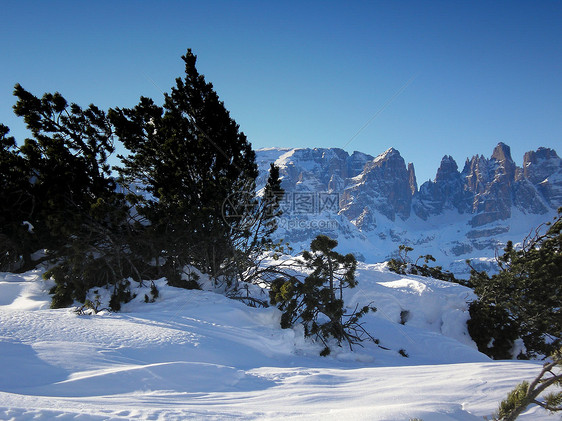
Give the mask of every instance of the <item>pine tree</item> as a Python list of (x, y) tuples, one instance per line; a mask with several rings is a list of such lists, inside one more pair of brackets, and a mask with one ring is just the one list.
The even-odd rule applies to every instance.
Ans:
[(311, 250), (303, 253), (302, 257), (304, 265), (311, 273), (301, 282), (296, 276), (286, 276), (278, 278), (270, 286), (270, 297), (272, 304), (276, 304), (283, 312), (281, 319), (281, 328), (293, 327), (296, 323), (302, 323), (305, 330), (305, 336), (313, 336), (320, 340), (326, 348), (320, 354), (324, 356), (330, 354), (329, 339), (334, 338), (339, 346), (344, 342), (348, 343), (351, 349), (352, 345), (361, 343), (366, 337), (373, 339), (363, 328), (358, 320), (370, 310), (375, 311), (375, 307), (365, 306), (358, 311), (357, 307), (351, 314), (345, 314), (344, 307), (343, 292), (344, 288), (352, 288), (356, 287), (355, 272), (357, 263), (355, 257), (351, 254), (343, 255), (333, 250), (338, 245), (337, 241), (324, 235), (319, 235), (311, 243)]
[[(451, 272), (443, 270), (442, 266), (429, 266), (429, 262), (434, 262), (437, 260), (430, 254), (419, 256), (413, 263), (407, 254), (415, 249), (402, 243), (399, 247), (396, 257), (390, 259), (386, 262), (389, 270), (399, 274), (412, 274), (447, 281), (458, 283), (467, 286), (467, 282), (464, 280), (454, 278), (456, 277)], [(424, 261), (423, 265), (418, 264), (420, 259)]]
[(56, 284), (52, 305), (56, 307), (70, 304), (73, 299), (84, 300), (86, 291), (91, 287), (112, 284), (116, 285), (135, 272), (124, 235), (129, 232), (128, 208), (111, 175), (107, 158), (113, 151), (112, 128), (105, 113), (92, 104), (85, 110), (76, 104), (70, 104), (58, 93), (44, 95), (40, 100), (17, 84), (14, 93), (18, 100), (14, 108), (15, 113), (23, 118), (34, 138), (27, 139), (21, 149), (22, 156), (33, 175), (30, 192), (33, 202), (33, 209), (29, 219), (35, 230), (36, 247), (47, 249), (49, 259), (55, 263), (44, 276), (55, 278)]
[(34, 199), (31, 193), (31, 185), (32, 174), (27, 162), (21, 155), (14, 138), (8, 135), (9, 131), (8, 127), (0, 124), (0, 255), (0, 270), (5, 271), (26, 270), (32, 267), (31, 254), (36, 250), (34, 244), (34, 227), (31, 223), (34, 210)]
[(119, 138), (130, 153), (127, 157), (121, 157), (124, 165), (120, 175), (130, 183), (139, 183), (148, 194), (139, 199), (138, 211), (151, 223), (146, 233), (153, 245), (151, 257), (156, 261), (165, 261), (162, 269), (169, 281), (180, 282), (184, 265), (191, 264), (215, 277), (224, 275), (225, 262), (232, 260), (235, 253), (231, 236), (232, 231), (238, 229), (237, 223), (224, 217), (236, 212), (235, 205), (225, 201), (231, 194), (245, 192), (254, 193), (257, 170), (254, 153), (249, 142), (229, 114), (212, 87), (196, 69), (196, 56), (189, 50), (182, 58), (185, 64), (185, 77), (176, 79), (176, 85), (165, 98), (163, 107), (155, 105), (151, 99), (142, 98), (137, 106), (131, 109), (116, 109), (109, 112)]
[(469, 332), (478, 345), (480, 351), (497, 358), (511, 358), (510, 351), (516, 338), (521, 337), (528, 352), (518, 357), (531, 357), (539, 355), (548, 355), (560, 347), (562, 339), (562, 234), (562, 207), (552, 223), (548, 223), (546, 232), (541, 233), (541, 227), (537, 228), (533, 236), (525, 239), (521, 248), (516, 249), (512, 242), (508, 242), (502, 255), (498, 258), (499, 273), (491, 276), (484, 272), (472, 271), (470, 281), (479, 299), (470, 305), (471, 318), (468, 323)]
[(562, 391), (558, 390), (544, 395), (543, 394), (547, 389), (558, 386), (562, 386), (562, 348), (551, 356), (551, 360), (545, 363), (540, 373), (531, 383), (524, 381), (516, 386), (500, 404), (498, 410), (494, 416), (494, 420), (505, 421), (513, 421), (526, 410), (529, 405), (535, 404), (551, 412), (558, 412), (562, 411)]
[(264, 259), (283, 251), (282, 241), (273, 242), (272, 236), (278, 226), (278, 218), (283, 214), (279, 204), (284, 195), (284, 190), (281, 186), (281, 181), (279, 173), (279, 168), (272, 163), (270, 167), (268, 179), (260, 198), (246, 192), (229, 196), (228, 202), (233, 202), (238, 205), (238, 213), (234, 215), (224, 215), (228, 222), (233, 222), (231, 234), (235, 256), (231, 263), (236, 267), (237, 280), (249, 283), (262, 282), (266, 274), (275, 273), (275, 267), (271, 265), (261, 265)]

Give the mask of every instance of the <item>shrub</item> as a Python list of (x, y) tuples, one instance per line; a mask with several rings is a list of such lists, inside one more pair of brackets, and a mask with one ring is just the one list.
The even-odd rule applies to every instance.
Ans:
[(304, 252), (302, 256), (304, 266), (312, 272), (301, 281), (295, 276), (282, 276), (273, 281), (270, 288), (270, 299), (272, 304), (276, 305), (283, 311), (281, 319), (281, 328), (289, 328), (300, 322), (304, 326), (305, 336), (314, 337), (321, 341), (325, 346), (319, 355), (326, 356), (331, 352), (328, 342), (333, 337), (339, 346), (345, 341), (352, 350), (352, 345), (359, 344), (367, 338), (374, 340), (358, 320), (369, 311), (375, 311), (375, 307), (365, 306), (360, 309), (356, 308), (351, 314), (344, 313), (343, 288), (354, 288), (357, 284), (355, 279), (356, 261), (352, 254), (342, 255), (333, 250), (337, 245), (337, 241), (325, 236), (319, 235), (311, 242), (311, 251)]

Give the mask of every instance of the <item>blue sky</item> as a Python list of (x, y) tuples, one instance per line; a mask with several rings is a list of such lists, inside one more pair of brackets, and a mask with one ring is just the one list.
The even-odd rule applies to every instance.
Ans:
[[(489, 157), (495, 145), (501, 141), (511, 146), (513, 159), (521, 166), (523, 152), (543, 146), (562, 150), (562, 1), (517, 2), (449, 1), (320, 2), (212, 1), (3, 1), (0, 31), (0, 122), (9, 126), (19, 142), (26, 136), (23, 123), (13, 115), (13, 86), (18, 82), (37, 95), (58, 90), (68, 100), (84, 106), (92, 102), (103, 108), (134, 106), (141, 95), (153, 97), (158, 103), (184, 69), (180, 57), (189, 46), (198, 55), (198, 70), (208, 78), (254, 147), (343, 147), (376, 155), (391, 147), (398, 149), (406, 161), (415, 164), (419, 184), (434, 176), (443, 155), (452, 155), (462, 169), (465, 159), (479, 153)], [(369, 125), (356, 134), (375, 115)]]

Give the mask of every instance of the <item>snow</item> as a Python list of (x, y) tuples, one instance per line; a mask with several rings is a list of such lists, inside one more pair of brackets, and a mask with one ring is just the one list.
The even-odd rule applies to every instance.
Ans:
[(384, 152), (378, 155), (373, 161), (374, 164), (376, 164), (389, 158), (387, 157), (394, 154), (395, 154), (398, 152), (397, 150), (391, 147)]
[[(322, 232), (338, 240), (337, 250), (341, 253), (352, 253), (364, 262), (371, 263), (386, 261), (396, 253), (400, 244), (407, 244), (415, 249), (408, 256), (414, 261), (421, 255), (431, 254), (436, 260), (435, 265), (441, 265), (446, 270), (452, 271), (457, 277), (467, 279), (470, 275), (470, 267), (465, 263), (467, 259), (472, 261), (475, 267), (493, 274), (497, 269), (495, 255), (500, 254), (508, 241), (521, 241), (546, 221), (550, 221), (556, 212), (542, 215), (527, 214), (513, 207), (511, 219), (504, 221), (499, 221), (480, 227), (473, 228), (469, 223), (473, 215), (469, 214), (459, 214), (454, 210), (444, 210), (442, 214), (424, 220), (412, 214), (406, 221), (398, 218), (394, 221), (375, 211), (376, 227), (373, 231), (360, 231), (343, 214), (319, 215), (299, 215), (299, 218), (306, 218), (309, 222), (307, 226), (321, 226), (318, 221), (334, 221), (331, 231), (326, 230)], [(302, 237), (296, 237), (295, 231), (278, 230), (275, 235), (285, 239), (287, 234), (292, 234), (291, 246), (298, 251), (308, 248), (311, 238), (320, 231), (309, 230), (309, 234), (303, 233)], [(477, 237), (473, 235), (482, 230), (498, 230), (494, 235)], [(281, 226), (287, 226), (293, 215), (281, 218)], [(454, 253), (455, 246), (470, 248), (460, 253)]]
[[(252, 308), (211, 291), (188, 291), (167, 286), (165, 280), (155, 281), (160, 293), (155, 303), (144, 303), (144, 296), (151, 290), (146, 286), (136, 290), (137, 296), (118, 313), (103, 310), (97, 314), (79, 315), (72, 309), (49, 309), (51, 282), (43, 281), (38, 270), (19, 275), (0, 273), (0, 352), (3, 362), (0, 374), (0, 420), (88, 420), (167, 419), (244, 420), (260, 419), (363, 420), (478, 420), (491, 415), (510, 389), (521, 380), (534, 378), (540, 369), (540, 362), (492, 361), (478, 352), (466, 332), (467, 304), (474, 296), (471, 290), (459, 285), (420, 277), (398, 275), (387, 271), (383, 265), (360, 265), (357, 272), (358, 287), (346, 291), (346, 302), (350, 308), (371, 303), (379, 310), (364, 317), (366, 329), (380, 341), (380, 347), (371, 342), (353, 349), (335, 347), (330, 357), (319, 357), (322, 346), (305, 339), (300, 328), (282, 330), (279, 325), (280, 313), (276, 308)], [(522, 416), (522, 420), (560, 419), (534, 406)], [(90, 293), (106, 301), (110, 292), (101, 288)], [(406, 359), (397, 352), (402, 349), (410, 356)]]
[(29, 233), (33, 234), (34, 232), (34, 226), (28, 221), (23, 221), (22, 225), (26, 226)]

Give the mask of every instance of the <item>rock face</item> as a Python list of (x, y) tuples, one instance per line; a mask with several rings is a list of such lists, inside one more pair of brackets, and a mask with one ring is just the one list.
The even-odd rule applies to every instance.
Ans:
[(431, 215), (438, 215), (447, 209), (456, 209), (460, 213), (470, 212), (472, 205), (472, 198), (469, 190), (465, 188), (465, 183), (456, 163), (451, 156), (444, 156), (442, 160), (434, 181), (428, 181), (421, 186), (416, 198), (414, 206), (416, 214), (423, 219), (427, 219)]
[(465, 166), (468, 191), (473, 194), (473, 198), (472, 213), (475, 214), (471, 222), (472, 226), (480, 226), (498, 220), (503, 220), (507, 219), (511, 216), (512, 198), (512, 189), (514, 181), (516, 167), (511, 157), (510, 148), (503, 143), (499, 143), (494, 150), (490, 161), (481, 156), (479, 159), (472, 158), (469, 168)]
[[(514, 207), (525, 213), (544, 214), (562, 200), (557, 196), (562, 190), (559, 182), (548, 183), (548, 178), (560, 171), (560, 159), (553, 150), (541, 148), (536, 152), (528, 152), (525, 156), (524, 169), (518, 168), (512, 159), (509, 146), (499, 143), (494, 150), (490, 160), (481, 155), (466, 161), (463, 171), (459, 173), (455, 161), (449, 156), (444, 156), (434, 182), (430, 181), (421, 186), (415, 207), (417, 215), (424, 219), (432, 215), (438, 215), (445, 209), (455, 209), (460, 213), (469, 213), (473, 215), (470, 224), (475, 227), (510, 218)], [(549, 165), (542, 165), (545, 161)]]
[[(424, 183), (418, 189), (413, 163), (407, 165), (397, 150), (392, 148), (375, 157), (357, 151), (350, 155), (345, 150), (332, 148), (304, 149), (269, 149), (256, 151), (261, 174), (257, 184), (265, 184), (269, 163), (274, 162), (279, 166), (286, 195), (285, 217), (289, 220), (297, 215), (299, 222), (308, 221), (305, 229), (295, 229), (288, 224), (282, 231), (286, 240), (308, 241), (323, 230), (312, 222), (325, 221), (326, 211), (323, 200), (329, 197), (333, 219), (337, 226), (329, 235), (350, 240), (350, 244), (360, 243), (376, 249), (379, 241), (386, 247), (397, 242), (423, 246), (435, 243), (447, 225), (458, 224), (457, 237), (446, 244), (437, 244), (444, 256), (464, 256), (476, 251), (491, 250), (499, 244), (496, 237), (513, 231), (509, 221), (516, 215), (539, 216), (553, 213), (562, 203), (562, 161), (553, 149), (542, 148), (525, 154), (522, 168), (517, 167), (512, 158), (509, 146), (499, 142), (489, 159), (481, 155), (466, 160), (462, 172), (451, 156), (445, 155), (437, 171), (435, 179)], [(371, 255), (389, 254), (389, 250), (374, 250)], [(424, 231), (421, 227), (432, 226), (433, 232)], [(300, 200), (305, 204), (304, 208), (296, 206)], [(296, 212), (306, 208), (308, 212)]]
[(562, 161), (558, 156), (554, 150), (546, 148), (540, 148), (536, 151), (527, 152), (524, 156), (523, 169), (519, 173), (519, 179), (526, 180), (537, 189), (550, 207), (560, 206), (562, 202)]
[(344, 190), (340, 204), (342, 208), (341, 212), (351, 220), (359, 229), (368, 229), (374, 227), (375, 220), (371, 218), (365, 219), (365, 214), (375, 212), (384, 215), (393, 222), (397, 216), (403, 219), (410, 217), (412, 197), (411, 173), (407, 169), (405, 162), (397, 150), (391, 148), (374, 159), (366, 162), (363, 170), (354, 180), (355, 184), (350, 186)]
[[(341, 148), (316, 148), (314, 149), (291, 149), (279, 150), (284, 153), (275, 160), (280, 167), (283, 178), (283, 187), (288, 191), (306, 191), (317, 192), (340, 191), (345, 187), (346, 180), (360, 174), (364, 169), (366, 163), (372, 160), (372, 156), (355, 151), (351, 156)], [(259, 156), (261, 151), (258, 151), (258, 164), (262, 161)], [(266, 153), (272, 150), (265, 150)]]

